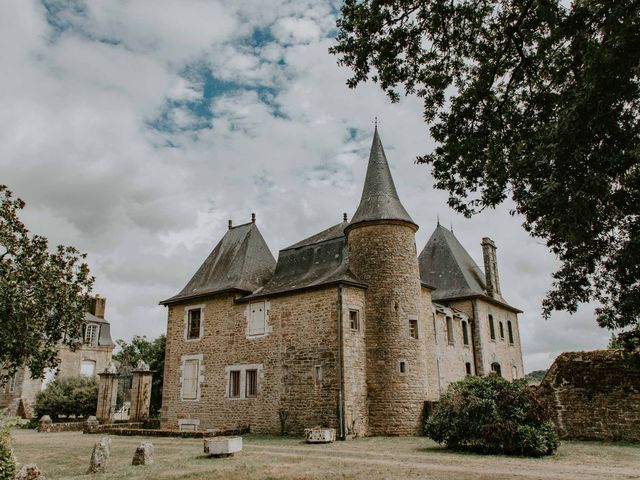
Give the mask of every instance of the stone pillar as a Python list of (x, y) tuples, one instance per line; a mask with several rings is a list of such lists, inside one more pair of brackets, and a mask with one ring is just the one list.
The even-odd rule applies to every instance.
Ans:
[(144, 361), (140, 360), (132, 374), (130, 421), (135, 422), (146, 420), (149, 416), (150, 402), (152, 383), (153, 373)]
[(118, 377), (116, 369), (113, 363), (110, 362), (104, 372), (98, 374), (99, 378), (99, 383), (97, 409), (96, 415), (101, 424), (112, 423), (115, 410), (117, 397)]

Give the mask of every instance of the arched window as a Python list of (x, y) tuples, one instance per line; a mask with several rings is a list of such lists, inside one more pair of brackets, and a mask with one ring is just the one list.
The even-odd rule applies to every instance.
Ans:
[(461, 323), (463, 336), (463, 344), (465, 345), (469, 345), (468, 325), (466, 320), (465, 322), (464, 319)]
[(517, 368), (514, 364), (512, 367), (512, 380), (514, 380), (518, 378)]
[(453, 324), (453, 320), (452, 317), (447, 316), (446, 318), (446, 322), (447, 334), (448, 343), (452, 345), (455, 343), (454, 340)]
[(513, 332), (512, 323), (509, 319), (509, 321), (507, 321), (507, 325), (508, 333), (509, 343), (512, 344), (514, 343), (514, 339)]
[(495, 362), (494, 361), (491, 365), (491, 371), (499, 376), (502, 376), (501, 371), (501, 367), (499, 363)]
[(466, 375), (472, 375), (472, 367), (470, 362), (466, 362), (465, 365)]
[(488, 316), (488, 317), (490, 332), (490, 336), (491, 340), (495, 340), (496, 336), (495, 335), (495, 327), (493, 317), (490, 313)]
[(499, 326), (500, 336), (501, 340), (504, 340), (505, 336), (504, 335), (504, 331), (503, 322), (501, 321), (499, 322)]
[(434, 336), (435, 342), (437, 345), (438, 341), (437, 331), (436, 324), (436, 316), (435, 312), (432, 312), (432, 316), (433, 326)]

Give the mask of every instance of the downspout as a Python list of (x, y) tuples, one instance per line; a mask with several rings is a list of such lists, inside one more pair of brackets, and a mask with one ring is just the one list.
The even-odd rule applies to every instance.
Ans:
[(341, 440), (345, 440), (344, 403), (344, 385), (343, 334), (343, 288), (342, 284), (338, 284), (338, 315), (337, 319), (338, 341), (338, 349), (337, 353), (338, 357), (338, 416), (339, 438)]
[[(478, 358), (476, 354), (476, 347), (475, 343), (476, 337), (475, 332), (476, 326), (479, 330), (480, 326), (477, 322), (479, 321), (478, 314), (477, 299), (472, 299), (473, 319), (473, 324), (471, 330), (472, 340), (471, 338), (472, 351), (474, 362), (474, 371), (476, 376), (478, 376)], [(482, 361), (482, 359), (479, 360)]]

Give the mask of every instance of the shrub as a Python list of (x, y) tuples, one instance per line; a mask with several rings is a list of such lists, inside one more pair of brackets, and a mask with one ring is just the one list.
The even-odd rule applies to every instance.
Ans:
[(97, 381), (93, 378), (81, 377), (69, 377), (71, 378), (56, 379), (50, 383), (48, 387), (37, 395), (34, 409), (37, 419), (46, 414), (55, 420), (61, 416), (67, 416), (86, 417), (91, 415), (95, 415), (97, 403), (98, 391)]
[(16, 472), (16, 461), (11, 446), (11, 439), (9, 431), (10, 423), (5, 419), (0, 417), (0, 480), (12, 480)]
[(455, 450), (466, 450), (484, 453), (502, 453), (512, 455), (539, 456), (552, 454), (558, 447), (558, 438), (550, 421), (549, 411), (536, 397), (534, 392), (523, 379), (509, 382), (496, 375), (485, 377), (468, 376), (463, 380), (452, 384), (426, 423), (425, 432), (430, 438)]

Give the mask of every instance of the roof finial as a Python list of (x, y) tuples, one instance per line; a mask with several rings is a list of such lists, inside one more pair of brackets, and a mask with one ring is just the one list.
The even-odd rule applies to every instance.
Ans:
[(439, 215), (438, 213), (437, 216), (437, 226), (440, 226)]
[(231, 219), (229, 219), (228, 222), (228, 228), (229, 230), (233, 228), (233, 223)]
[(450, 223), (450, 230), (453, 234), (453, 229), (452, 220)]
[(343, 214), (343, 221), (346, 222), (347, 222), (347, 214), (345, 211)]
[(374, 118), (374, 127), (377, 131), (378, 122), (379, 124), (378, 118), (376, 115)]
[(254, 213), (251, 214), (251, 219), (252, 223), (255, 223), (256, 221), (256, 214)]

